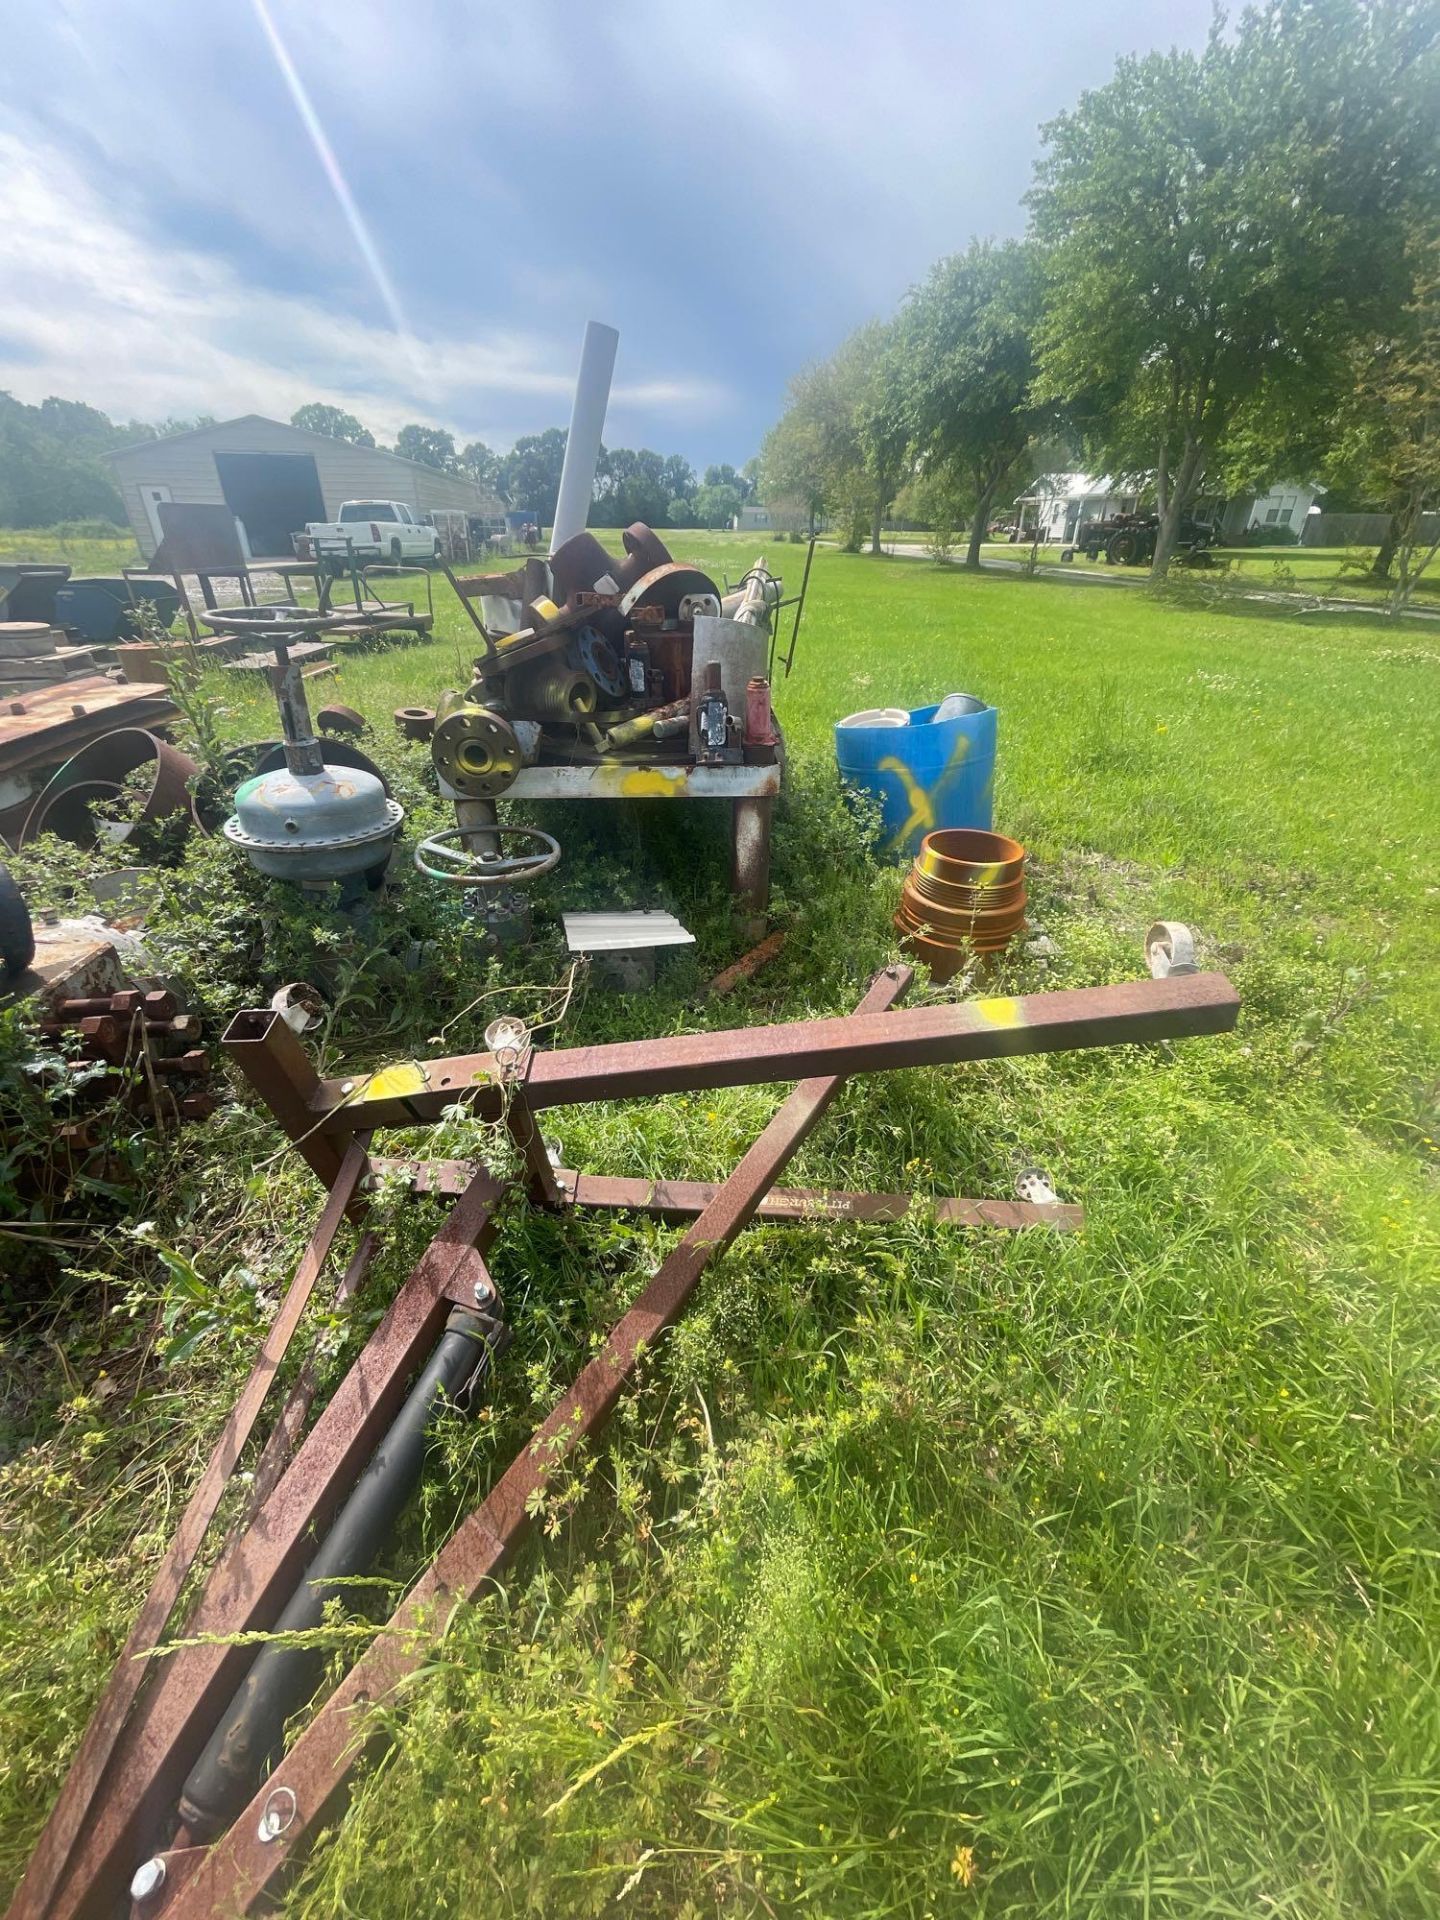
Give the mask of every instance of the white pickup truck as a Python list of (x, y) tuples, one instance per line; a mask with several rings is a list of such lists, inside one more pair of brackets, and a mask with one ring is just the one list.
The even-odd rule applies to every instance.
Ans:
[(397, 501), (365, 500), (343, 502), (336, 522), (307, 524), (304, 537), (313, 555), (322, 547), (348, 541), (355, 557), (363, 561), (376, 560), (396, 562), (434, 559), (439, 551), (439, 540), (435, 528), (418, 522), (407, 505)]

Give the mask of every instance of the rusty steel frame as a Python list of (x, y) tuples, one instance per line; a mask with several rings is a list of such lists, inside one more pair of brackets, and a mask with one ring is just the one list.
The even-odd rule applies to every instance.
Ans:
[[(1205, 973), (1100, 987), (758, 1027), (537, 1052), (528, 1066), (524, 1093), (531, 1109), (785, 1081), (826, 1074), (845, 1075), (1218, 1033), (1233, 1027), (1239, 1000), (1223, 974)], [(349, 1135), (359, 1128), (435, 1122), (446, 1108), (463, 1101), (488, 1121), (504, 1117), (504, 1066), (491, 1054), (455, 1056), (415, 1064), (415, 1090), (369, 1095), (365, 1079), (321, 1079), (301, 1052), (305, 1070), (287, 1085), (284, 1107), (268, 1102), (302, 1150)], [(277, 1014), (239, 1014), (224, 1041), (245, 1070), (273, 1046), (287, 1054), (294, 1037)], [(243, 1053), (232, 1042), (243, 1022)]]
[[(272, 1892), (295, 1846), (339, 1799), (356, 1758), (352, 1710), (388, 1691), (414, 1664), (440, 1606), (483, 1591), (528, 1532), (530, 1505), (574, 1444), (599, 1432), (653, 1340), (679, 1317), (705, 1269), (751, 1220), (884, 1222), (913, 1217), (970, 1227), (1073, 1229), (1081, 1210), (1058, 1205), (774, 1188), (774, 1180), (826, 1110), (849, 1074), (1222, 1032), (1233, 1026), (1240, 1003), (1222, 974), (1202, 974), (1024, 998), (892, 1011), (910, 986), (910, 969), (894, 965), (876, 976), (856, 1013), (844, 1018), (531, 1054), (520, 1082), (489, 1054), (414, 1063), (414, 1091), (369, 1093), (370, 1080), (323, 1080), (289, 1027), (265, 1009), (241, 1012), (225, 1037), (226, 1048), (330, 1194), (311, 1249), (365, 1209), (365, 1192), (387, 1173), (403, 1170), (413, 1191), (454, 1199), (447, 1218), (303, 1441), (298, 1439), (316, 1391), (313, 1371), (303, 1369), (263, 1454), (248, 1528), (225, 1545), (186, 1626), (188, 1641), (162, 1661), (150, 1687), (123, 1683), (129, 1715), (111, 1708), (112, 1678), (7, 1920), (86, 1920), (115, 1910), (130, 1870), (173, 1829), (179, 1787), (250, 1657), (233, 1637), (269, 1627), (286, 1601), (315, 1541), (372, 1454), (452, 1305), (473, 1306), (477, 1287), (495, 1289), (484, 1263), (504, 1187), (481, 1163), (370, 1158), (371, 1129), (433, 1122), (458, 1100), (506, 1126), (523, 1160), (522, 1186), (533, 1205), (642, 1213), (692, 1225), (540, 1430), (459, 1529), (395, 1615), (388, 1631), (344, 1678), (229, 1832), (207, 1854), (178, 1833), (165, 1894), (143, 1910), (190, 1916), (252, 1909)], [(771, 1081), (799, 1082), (725, 1182), (649, 1181), (551, 1168), (537, 1117), (546, 1107)], [(269, 1796), (286, 1785), (296, 1794), (297, 1816), (286, 1834), (262, 1841), (256, 1824)], [(363, 1240), (340, 1290), (353, 1293), (374, 1248)], [(227, 1425), (232, 1464), (242, 1442)], [(126, 1649), (140, 1641), (148, 1603)]]
[(138, 1701), (112, 1757), (99, 1802), (71, 1851), (68, 1874), (15, 1896), (6, 1920), (35, 1920), (107, 1913), (105, 1890), (123, 1886), (177, 1797), (185, 1775), (204, 1743), (207, 1727), (235, 1691), (250, 1651), (215, 1639), (270, 1626), (297, 1581), (315, 1535), (343, 1500), (398, 1408), (408, 1376), (436, 1339), (452, 1304), (474, 1305), (476, 1281), (489, 1282), (482, 1253), (496, 1232), (492, 1214), (504, 1190), (486, 1168), (475, 1173), (319, 1417), (250, 1528), (220, 1557), (185, 1628), (188, 1644), (158, 1663), (160, 1672)]
[(224, 1426), (139, 1611), (17, 1891), (12, 1911), (19, 1913), (44, 1900), (64, 1875), (93, 1799), (114, 1754), (150, 1666), (147, 1656), (160, 1640), (268, 1392), (368, 1166), (366, 1145), (357, 1140), (346, 1152), (322, 1212), (254, 1366)]
[[(776, 1177), (823, 1116), (843, 1084), (841, 1075), (805, 1079), (795, 1088), (614, 1329), (601, 1352), (582, 1371), (528, 1445), (503, 1473), (481, 1506), (467, 1518), (395, 1614), (385, 1634), (352, 1668), (227, 1833), (195, 1867), (166, 1911), (174, 1920), (254, 1910), (285, 1871), (294, 1842), (315, 1831), (339, 1796), (359, 1756), (355, 1740), (355, 1710), (388, 1694), (423, 1658), (443, 1615), (460, 1599), (473, 1599), (500, 1571), (532, 1526), (534, 1504), (580, 1441), (595, 1437), (633, 1377), (643, 1355), (683, 1311), (709, 1262), (723, 1254), (754, 1214)], [(893, 966), (877, 976), (862, 1003), (862, 1012), (888, 1008), (910, 988), (911, 969)], [(259, 1822), (270, 1796), (288, 1787), (295, 1796), (295, 1817), (282, 1836), (261, 1840)]]

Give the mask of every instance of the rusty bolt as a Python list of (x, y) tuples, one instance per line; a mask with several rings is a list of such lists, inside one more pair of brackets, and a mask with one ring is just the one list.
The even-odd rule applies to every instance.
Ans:
[(111, 1014), (86, 1016), (79, 1021), (79, 1032), (88, 1044), (100, 1047), (112, 1047), (120, 1042), (123, 1030), (121, 1019)]
[(171, 1019), (146, 1020), (143, 1031), (147, 1038), (167, 1038), (175, 1040), (194, 1040), (200, 1037), (203, 1027), (201, 1017), (193, 1014), (180, 1014)]
[(194, 1049), (181, 1055), (152, 1061), (154, 1071), (158, 1074), (178, 1074), (192, 1076), (209, 1072), (209, 1061), (204, 1049)]
[(174, 993), (162, 990), (143, 993), (132, 990), (122, 990), (110, 995), (65, 999), (59, 1002), (58, 1014), (67, 1019), (109, 1013), (128, 1015), (143, 1011), (147, 1018), (164, 1020), (178, 1012), (178, 1001)]

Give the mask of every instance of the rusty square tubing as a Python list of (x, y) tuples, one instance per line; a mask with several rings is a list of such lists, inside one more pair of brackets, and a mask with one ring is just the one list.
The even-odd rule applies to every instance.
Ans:
[[(1041, 1225), (1059, 1231), (1074, 1231), (1083, 1224), (1083, 1208), (1073, 1205), (808, 1189), (773, 1188), (765, 1196), (755, 1211), (757, 1221), (892, 1223), (907, 1218), (933, 1218), (942, 1224), (1015, 1230)], [(557, 1175), (568, 1206), (610, 1212), (644, 1212), (673, 1224), (701, 1214), (721, 1190), (714, 1183), (578, 1174), (562, 1169)]]
[[(908, 1217), (931, 1218), (950, 1226), (1014, 1230), (1040, 1225), (1056, 1231), (1077, 1231), (1084, 1223), (1083, 1207), (1061, 1203), (1041, 1204), (1011, 1200), (854, 1192), (836, 1190), (773, 1188), (762, 1200), (754, 1217), (764, 1222), (848, 1221), (883, 1224)], [(587, 1174), (564, 1168), (554, 1170), (562, 1205), (571, 1209), (645, 1213), (672, 1224), (682, 1224), (703, 1211), (719, 1190), (715, 1183)], [(475, 1168), (464, 1160), (433, 1160), (374, 1157), (371, 1164), (375, 1174), (398, 1173), (409, 1177), (413, 1193), (453, 1193), (460, 1192)]]
[[(949, 1064), (1033, 1053), (1162, 1040), (1230, 1031), (1238, 1018), (1239, 998), (1223, 974), (1207, 973), (1013, 998), (1003, 998), (655, 1039), (534, 1053), (524, 1089), (531, 1109), (806, 1078)], [(359, 1128), (435, 1121), (446, 1107), (465, 1099), (487, 1120), (501, 1117), (501, 1067), (489, 1053), (417, 1062), (415, 1091), (368, 1097), (364, 1077), (320, 1080), (310, 1069), (305, 1126), (322, 1130), (310, 1142)], [(252, 1043), (273, 1013), (254, 1011), (238, 1014), (225, 1043), (243, 1021)]]
[(159, 1641), (317, 1281), (325, 1269), (333, 1243), (368, 1165), (366, 1145), (356, 1140), (345, 1153), (334, 1184), (252, 1370), (229, 1415), (152, 1582), (88, 1726), (8, 1912), (16, 1920), (45, 1915), (139, 1691), (153, 1669), (144, 1656)]
[(526, 1192), (533, 1205), (554, 1210), (563, 1205), (563, 1198), (536, 1115), (521, 1086), (510, 1087), (505, 1114), (506, 1128), (524, 1163)]
[(314, 1173), (327, 1186), (334, 1182), (340, 1162), (336, 1142), (316, 1130), (311, 1104), (321, 1083), (314, 1065), (294, 1032), (276, 1012), (267, 1010), (237, 1014), (224, 1035), (223, 1044)]
[[(268, 1626), (292, 1591), (317, 1530), (341, 1502), (398, 1408), (408, 1376), (433, 1343), (452, 1300), (472, 1305), (474, 1281), (485, 1277), (483, 1250), (494, 1237), (493, 1210), (504, 1188), (480, 1166), (332, 1397), (252, 1525), (219, 1560), (186, 1627), (186, 1637), (225, 1636)], [(86, 1808), (86, 1824), (48, 1908), (12, 1904), (5, 1920), (30, 1920), (39, 1912), (59, 1920), (110, 1914), (133, 1869), (172, 1810), (185, 1776), (240, 1679), (254, 1649), (220, 1643), (186, 1647), (166, 1658), (122, 1733), (101, 1799)]]
[[(319, 1380), (313, 1357), (306, 1358), (287, 1396), (257, 1462), (246, 1512), (237, 1532), (250, 1524), (273, 1490), (293, 1456), (319, 1390)], [(335, 1289), (333, 1308), (347, 1310), (357, 1291), (363, 1285), (381, 1243), (373, 1232), (364, 1233)]]
[[(166, 1920), (206, 1920), (213, 1915), (251, 1913), (267, 1901), (297, 1842), (323, 1825), (359, 1757), (353, 1711), (387, 1695), (417, 1665), (438, 1625), (457, 1601), (472, 1599), (501, 1569), (529, 1531), (531, 1496), (542, 1493), (577, 1441), (596, 1435), (633, 1379), (642, 1356), (682, 1313), (709, 1262), (722, 1254), (751, 1219), (776, 1176), (820, 1120), (842, 1085), (841, 1076), (808, 1078), (795, 1088), (611, 1333), (602, 1351), (581, 1372), (539, 1430), (453, 1537), (392, 1618), (385, 1632), (351, 1670), (246, 1808), (165, 1909)], [(876, 976), (861, 1005), (866, 1013), (893, 1005), (909, 988), (912, 970), (895, 965)], [(269, 1841), (260, 1839), (260, 1820), (272, 1795), (286, 1788), (295, 1795), (295, 1816), (284, 1832)]]

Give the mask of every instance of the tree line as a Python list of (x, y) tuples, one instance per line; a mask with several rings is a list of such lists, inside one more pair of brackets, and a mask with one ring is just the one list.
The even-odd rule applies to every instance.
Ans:
[[(755, 461), (739, 472), (729, 464), (710, 465), (699, 476), (687, 458), (679, 454), (661, 455), (651, 449), (602, 448), (596, 472), (590, 525), (625, 527), (638, 520), (654, 525), (726, 527), (755, 489)], [(477, 439), (460, 447), (448, 430), (412, 424), (400, 428), (393, 451), (404, 457), (445, 472), (468, 477), (512, 509), (530, 511), (542, 527), (552, 522), (568, 435), (558, 426), (520, 437), (509, 451), (501, 454)], [(313, 402), (294, 413), (291, 424), (364, 446), (375, 446), (374, 438), (355, 416), (333, 406)]]
[(117, 448), (214, 423), (209, 417), (116, 423), (100, 410), (79, 402), (50, 396), (37, 405), (26, 404), (0, 389), (0, 526), (37, 527), (91, 519), (123, 524), (126, 514), (106, 455)]
[(970, 521), (966, 564), (976, 568), (990, 517), (1036, 475), (1076, 465), (1139, 483), (1160, 520), (1151, 575), (1166, 575), (1186, 516), (1203, 493), (1262, 492), (1281, 478), (1322, 478), (1340, 501), (1370, 504), (1392, 516), (1376, 568), (1415, 567), (1422, 513), (1440, 503), (1440, 18), (1434, 0), (1263, 0), (1230, 24), (1218, 12), (1204, 50), (1121, 58), (1110, 81), (1043, 126), (1024, 239), (979, 241), (937, 264), (890, 319), (862, 326), (828, 361), (801, 372), (760, 456), (763, 494), (833, 518), (850, 544), (879, 546), (882, 523), (898, 502), (923, 522)]
[[(0, 390), (0, 525), (31, 528), (87, 520), (125, 523), (123, 503), (106, 455), (119, 448), (216, 424), (214, 416), (119, 423), (85, 403), (52, 397), (31, 406)], [(605, 448), (597, 468), (591, 524), (624, 527), (639, 519), (658, 526), (727, 527), (755, 490), (755, 461), (738, 471), (729, 464), (710, 465), (698, 474), (687, 458), (643, 449)], [(392, 451), (413, 461), (472, 479), (507, 507), (531, 512), (542, 526), (552, 522), (567, 436), (559, 426), (521, 437), (507, 453), (497, 453), (478, 440), (459, 447), (447, 430), (411, 423), (400, 428)], [(291, 425), (361, 447), (377, 448), (377, 438), (352, 412), (315, 401), (295, 410)]]

